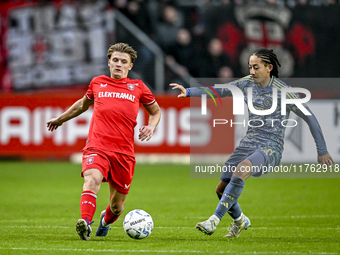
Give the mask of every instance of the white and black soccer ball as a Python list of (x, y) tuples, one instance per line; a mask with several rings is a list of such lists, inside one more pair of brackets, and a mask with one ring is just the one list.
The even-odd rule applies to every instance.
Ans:
[(150, 235), (153, 229), (154, 224), (153, 223), (152, 217), (148, 213), (143, 210), (139, 209), (136, 209), (131, 211), (125, 216), (123, 224), (124, 229), (127, 234), (132, 238), (137, 239), (141, 239), (145, 238)]

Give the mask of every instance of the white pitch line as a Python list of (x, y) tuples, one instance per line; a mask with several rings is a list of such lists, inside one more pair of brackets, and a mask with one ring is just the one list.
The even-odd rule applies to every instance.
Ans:
[[(339, 218), (340, 216), (340, 215), (336, 214), (332, 215), (285, 215), (277, 216), (273, 215), (269, 216), (254, 216), (248, 217), (251, 219), (307, 219), (312, 218), (310, 219), (319, 218)], [(197, 219), (207, 219), (207, 216), (203, 217), (201, 216), (193, 218), (194, 217), (187, 217), (184, 219), (192, 219), (190, 220)]]
[(65, 229), (70, 228), (74, 228), (70, 226), (55, 226), (57, 225), (52, 226), (46, 225), (42, 226), (32, 225), (20, 225), (10, 226), (6, 225), (8, 226), (1, 226), (1, 228), (42, 228), (40, 229), (49, 228), (60, 228), (58, 229), (62, 228)]
[[(55, 248), (34, 248), (12, 247), (0, 247), (0, 250), (21, 250), (44, 251), (65, 251), (78, 252), (76, 251), (83, 252), (90, 252), (105, 253), (109, 252), (116, 253), (121, 253), (125, 252), (132, 253), (198, 253), (219, 254), (233, 254), (236, 252), (229, 250), (217, 251), (205, 250), (207, 251), (197, 250), (130, 250), (108, 249), (77, 249)], [(305, 254), (326, 255), (333, 255), (339, 253), (327, 252), (294, 252), (296, 251), (288, 252), (276, 251), (270, 252), (250, 251), (245, 252), (239, 252), (242, 254), (284, 254), (288, 255), (295, 254), (293, 255), (301, 254)]]
[[(301, 219), (328, 218), (340, 218), (340, 214), (335, 214), (331, 215), (287, 215), (277, 216), (273, 215), (269, 216), (252, 216), (249, 218), (254, 219)], [(2, 219), (1, 221), (0, 219), (0, 223), (7, 223), (14, 222), (21, 223), (19, 222), (26, 223), (40, 223), (43, 221), (39, 220), (10, 220)], [(185, 217), (181, 219), (188, 220), (194, 220), (207, 219), (207, 216), (200, 216), (196, 217)], [(162, 221), (162, 218), (158, 219)], [(169, 220), (169, 218), (166, 219)], [(175, 219), (178, 220), (178, 219), (179, 218)]]
[[(2, 226), (2, 228), (20, 228), (27, 229), (25, 228), (38, 229), (58, 228), (67, 229), (74, 228), (74, 226), (55, 226), (57, 225), (52, 226), (46, 225), (47, 226), (28, 225), (10, 226), (6, 225), (8, 226)], [(316, 226), (314, 227), (291, 227), (284, 226), (280, 227), (251, 227), (251, 229), (262, 229), (266, 230), (266, 229), (270, 230), (277, 229), (275, 230), (288, 229), (295, 229), (299, 230), (300, 229), (306, 230), (307, 229), (318, 229), (320, 228)], [(153, 228), (164, 229), (195, 229), (195, 226), (191, 227), (185, 226), (176, 226), (178, 227), (170, 226), (156, 226)], [(321, 229), (330, 230), (340, 230), (340, 226), (336, 226), (338, 227), (325, 227)], [(110, 228), (115, 229), (120, 229), (124, 227), (120, 226), (110, 226)], [(227, 229), (228, 227), (226, 226), (224, 227), (218, 227), (221, 229)]]

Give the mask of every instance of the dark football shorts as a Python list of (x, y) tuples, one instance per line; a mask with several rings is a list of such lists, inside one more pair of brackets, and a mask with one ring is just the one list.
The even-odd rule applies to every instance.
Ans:
[(282, 155), (281, 152), (277, 152), (274, 148), (267, 148), (269, 147), (259, 148), (237, 147), (230, 157), (225, 163), (225, 168), (221, 176), (221, 180), (228, 183), (233, 174), (236, 170), (237, 165), (241, 162), (246, 159), (250, 160), (253, 166), (251, 169), (244, 169), (244, 171), (250, 170), (252, 171), (251, 176), (258, 177), (264, 174), (271, 172), (276, 166), (280, 164), (281, 159)]

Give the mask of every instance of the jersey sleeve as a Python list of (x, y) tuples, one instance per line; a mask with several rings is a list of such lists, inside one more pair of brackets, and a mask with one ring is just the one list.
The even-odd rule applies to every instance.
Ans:
[(143, 83), (141, 84), (143, 89), (142, 90), (142, 94), (140, 98), (140, 103), (141, 103), (146, 106), (149, 105), (151, 105), (155, 103), (156, 101), (154, 96), (148, 87)]
[[(311, 113), (311, 115), (306, 115), (295, 105), (289, 106), (290, 110), (303, 119), (308, 125), (312, 135), (316, 144), (317, 152), (319, 156), (322, 156), (328, 154), (326, 144), (321, 128), (317, 119), (310, 109), (308, 107), (306, 104), (303, 104), (307, 111)], [(298, 93), (297, 95), (296, 93), (297, 97), (299, 97)]]
[(93, 88), (93, 83), (94, 79), (91, 80), (93, 81), (91, 81), (87, 91), (85, 95), (86, 95), (87, 99), (92, 101), (93, 99), (94, 101)]
[[(232, 97), (233, 95), (231, 91), (229, 89), (225, 88), (217, 88), (213, 87), (206, 85), (208, 86), (202, 87), (194, 87), (188, 88), (186, 89), (187, 95), (187, 97), (199, 97), (203, 94), (209, 94), (214, 96), (215, 98), (219, 96), (222, 97)], [(226, 85), (230, 85), (235, 86), (242, 90), (243, 91), (245, 86), (246, 86), (250, 78), (251, 77), (247, 76), (246, 77), (236, 80), (226, 84)], [(204, 85), (206, 84), (201, 84)]]

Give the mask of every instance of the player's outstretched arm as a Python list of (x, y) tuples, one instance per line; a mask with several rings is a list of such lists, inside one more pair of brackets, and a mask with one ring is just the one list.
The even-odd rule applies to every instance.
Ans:
[(322, 156), (318, 156), (318, 163), (322, 165), (326, 164), (328, 166), (332, 166), (334, 165), (334, 161), (329, 153), (327, 154)]
[(149, 114), (149, 118), (148, 125), (146, 126), (142, 126), (139, 130), (139, 140), (144, 141), (146, 138), (146, 141), (149, 141), (153, 135), (154, 131), (160, 120), (161, 116), (161, 110), (157, 102), (153, 103), (155, 104), (144, 106), (144, 107)]
[(187, 97), (187, 92), (185, 88), (183, 86), (176, 83), (172, 83), (168, 85), (174, 87), (171, 89), (177, 89), (180, 91), (180, 95), (179, 93), (178, 98), (182, 98)]
[(46, 123), (47, 125), (48, 130), (52, 132), (53, 131), (55, 130), (65, 122), (79, 115), (87, 110), (94, 102), (93, 100), (88, 100), (86, 96), (84, 96), (84, 97), (75, 102), (72, 106), (58, 117), (57, 118), (53, 118)]
[(311, 115), (306, 115), (298, 108), (294, 105), (292, 108), (293, 112), (303, 119), (308, 125), (310, 129), (312, 135), (315, 141), (317, 149), (318, 156), (317, 160), (319, 164), (323, 165), (325, 164), (328, 166), (332, 166), (334, 165), (334, 161), (331, 156), (328, 152), (325, 140), (320, 126), (318, 121), (315, 116), (309, 108), (305, 104), (304, 106)]

